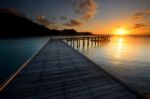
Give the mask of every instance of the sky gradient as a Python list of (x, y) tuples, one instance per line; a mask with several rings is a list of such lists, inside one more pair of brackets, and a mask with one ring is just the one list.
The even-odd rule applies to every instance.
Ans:
[(131, 34), (140, 35), (149, 34), (150, 36), (150, 0), (1, 0), (0, 3), (0, 8), (8, 8), (15, 9), (17, 13), (17, 11), (22, 12), (30, 19), (49, 28), (59, 29), (72, 28), (76, 29), (78, 31), (87, 31), (92, 32), (98, 34), (116, 34), (116, 30), (120, 28), (123, 28), (126, 32), (126, 34)]

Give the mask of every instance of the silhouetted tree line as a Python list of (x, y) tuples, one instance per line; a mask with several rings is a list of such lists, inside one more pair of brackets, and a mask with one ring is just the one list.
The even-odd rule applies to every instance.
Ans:
[(50, 35), (92, 35), (92, 33), (88, 32), (78, 32), (73, 29), (65, 29), (63, 30), (49, 30), (51, 31)]
[(69, 29), (61, 30), (62, 31), (58, 30), (51, 30), (43, 26), (31, 21), (32, 20), (27, 19), (27, 18), (14, 15), (6, 13), (0, 13), (0, 36), (1, 38), (6, 37), (17, 37), (34, 36), (39, 36), (56, 35), (92, 35), (92, 33), (86, 32), (78, 32), (73, 29)]

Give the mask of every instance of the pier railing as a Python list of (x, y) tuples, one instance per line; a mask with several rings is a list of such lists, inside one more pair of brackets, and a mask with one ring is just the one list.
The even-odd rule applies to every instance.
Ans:
[(59, 39), (63, 40), (68, 44), (74, 48), (78, 48), (77, 49), (81, 47), (82, 45), (82, 48), (85, 48), (85, 46), (89, 47), (90, 46), (96, 46), (101, 44), (105, 42), (109, 42), (111, 37), (112, 36), (106, 35), (93, 35), (95, 36), (91, 35), (93, 36), (67, 36), (55, 37), (51, 37), (51, 39)]

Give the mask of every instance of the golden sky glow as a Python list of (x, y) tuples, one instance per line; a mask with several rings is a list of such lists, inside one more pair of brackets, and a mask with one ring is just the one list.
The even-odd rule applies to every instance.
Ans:
[(128, 34), (128, 30), (122, 27), (118, 28), (114, 31), (114, 34), (120, 35), (124, 35)]

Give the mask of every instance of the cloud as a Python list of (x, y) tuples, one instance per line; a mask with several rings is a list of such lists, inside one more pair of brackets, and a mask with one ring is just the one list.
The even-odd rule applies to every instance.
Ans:
[(136, 23), (138, 24), (134, 24), (133, 29), (138, 29), (145, 28), (147, 26), (143, 23)]
[(75, 5), (74, 3), (74, 8), (76, 13), (81, 14), (81, 18), (87, 20), (93, 18), (96, 14), (97, 8), (97, 4), (95, 0), (76, 0)]
[(81, 21), (72, 19), (71, 21), (70, 19), (70, 22), (63, 25), (68, 26), (79, 26), (83, 24)]
[(55, 16), (53, 16), (52, 15), (51, 20), (56, 21), (57, 19), (57, 17)]
[(66, 20), (69, 19), (65, 16), (61, 16), (60, 19), (62, 20)]
[[(42, 16), (38, 16), (36, 17), (36, 21), (37, 21), (42, 25), (50, 29), (63, 29), (63, 28), (62, 24), (61, 24), (54, 22), (49, 21), (44, 15), (40, 15)], [(54, 16), (54, 18), (55, 18), (55, 17)]]
[[(62, 25), (71, 27), (80, 26), (84, 24), (85, 22), (86, 21), (92, 18), (96, 15), (97, 9), (97, 2), (94, 0), (63, 0), (65, 3), (71, 5), (73, 7), (73, 11), (77, 14), (79, 15), (79, 17), (72, 19), (67, 18), (69, 17), (64, 16), (60, 16), (60, 19), (66, 21), (69, 21), (62, 24)], [(36, 19), (36, 20), (45, 26), (49, 26), (55, 24), (57, 24), (52, 22), (51, 22), (44, 17), (46, 16), (38, 16)]]
[(146, 11), (137, 12), (133, 13), (132, 18), (137, 20), (141, 19), (145, 19), (144, 18), (146, 15), (150, 16), (150, 10), (144, 10)]
[(133, 14), (132, 18), (137, 20), (145, 18), (144, 17), (144, 13), (140, 12), (137, 12)]
[[(133, 13), (132, 17), (133, 19), (138, 20), (139, 23), (134, 24), (133, 26), (131, 27), (131, 29), (144, 29), (148, 27), (148, 25), (145, 23), (145, 21), (148, 21), (146, 20), (147, 15), (149, 17), (150, 16), (150, 10), (145, 10), (140, 12)], [(144, 23), (143, 23), (144, 22)]]
[(97, 7), (97, 2), (94, 0), (64, 0), (65, 3), (72, 5), (74, 12), (78, 14), (80, 16), (78, 18), (72, 19), (67, 23), (64, 24), (67, 26), (79, 26), (84, 24), (82, 23), (86, 23), (82, 21), (86, 21), (92, 18), (96, 15), (97, 9), (98, 5)]
[(146, 13), (148, 15), (150, 15), (150, 10), (147, 10)]
[(18, 16), (25, 17), (25, 14), (24, 13), (19, 11), (14, 8), (1, 8), (0, 11), (0, 13), (5, 13), (12, 14)]
[(40, 15), (42, 16), (37, 16), (36, 19), (38, 22), (47, 27), (52, 24), (53, 24), (55, 23), (49, 21), (49, 19), (48, 21), (44, 15)]

